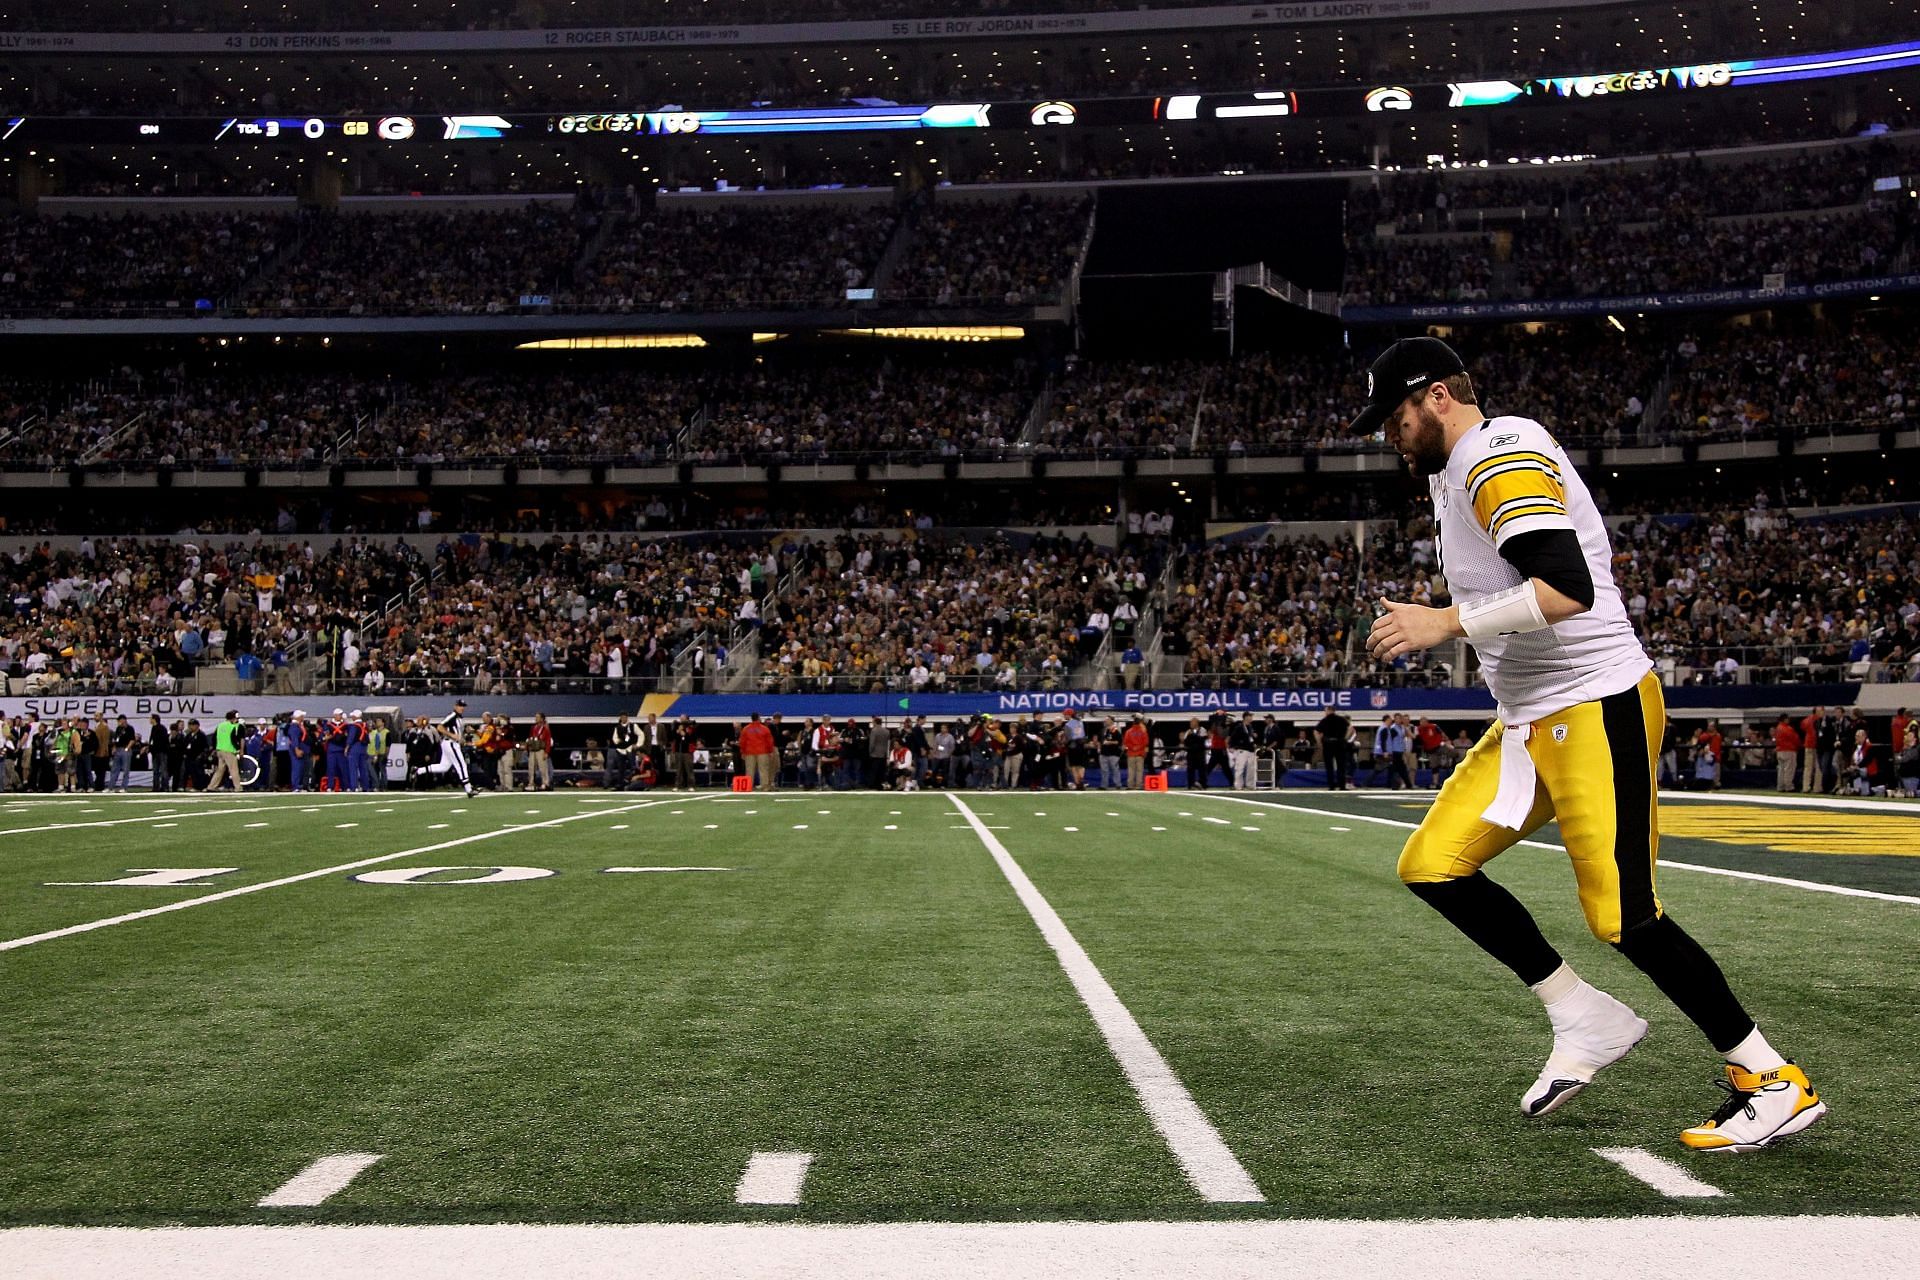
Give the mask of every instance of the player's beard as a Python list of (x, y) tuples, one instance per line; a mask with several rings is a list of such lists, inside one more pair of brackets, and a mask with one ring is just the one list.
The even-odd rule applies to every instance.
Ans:
[(1423, 479), (1444, 472), (1448, 459), (1445, 439), (1445, 425), (1437, 415), (1422, 402), (1414, 406), (1411, 426), (1402, 432), (1402, 445), (1409, 458), (1411, 468), (1416, 476)]

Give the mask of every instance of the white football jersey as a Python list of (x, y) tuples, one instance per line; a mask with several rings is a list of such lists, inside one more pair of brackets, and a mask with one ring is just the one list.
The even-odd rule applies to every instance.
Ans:
[(1576, 533), (1593, 581), (1594, 603), (1590, 610), (1545, 629), (1471, 641), (1480, 657), (1487, 684), (1496, 697), (1501, 720), (1509, 725), (1534, 722), (1570, 707), (1623, 691), (1637, 683), (1653, 666), (1632, 627), (1611, 572), (1611, 549), (1607, 529), (1584, 483), (1561, 447), (1539, 422), (1510, 415), (1486, 420), (1456, 443), (1443, 473), (1428, 478), (1438, 525), (1438, 559), (1455, 604), (1465, 604), (1522, 584), (1524, 578), (1498, 551), (1508, 539), (1533, 530), (1570, 529)]

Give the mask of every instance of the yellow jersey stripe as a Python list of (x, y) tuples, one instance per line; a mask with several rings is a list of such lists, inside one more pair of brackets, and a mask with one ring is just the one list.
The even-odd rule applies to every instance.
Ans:
[(1478, 502), (1489, 485), (1497, 485), (1503, 478), (1517, 474), (1534, 473), (1544, 476), (1555, 489), (1563, 488), (1564, 481), (1559, 472), (1530, 461), (1520, 461), (1484, 471), (1476, 481), (1465, 488), (1470, 502)]
[[(1486, 473), (1475, 485), (1469, 487), (1468, 495), (1471, 502), (1478, 504), (1490, 488), (1513, 492), (1507, 478), (1518, 476), (1523, 478), (1522, 488), (1525, 492), (1544, 485), (1544, 490), (1558, 494), (1564, 492), (1563, 480), (1558, 473), (1531, 463), (1518, 463)], [(1525, 478), (1538, 475), (1545, 478), (1537, 484), (1528, 482)]]
[(1509, 509), (1521, 506), (1548, 506), (1564, 512), (1568, 509), (1565, 504), (1552, 498), (1534, 494), (1518, 497), (1493, 508), (1489, 516), (1489, 522), (1496, 521)]
[(1491, 468), (1510, 462), (1524, 460), (1536, 462), (1544, 466), (1558, 476), (1559, 472), (1557, 461), (1550, 456), (1538, 451), (1524, 450), (1517, 450), (1495, 455), (1477, 464), (1469, 470), (1465, 480), (1466, 487), (1472, 488), (1481, 474)]
[(1495, 515), (1504, 507), (1520, 499), (1535, 499), (1551, 503), (1564, 511), (1565, 490), (1557, 476), (1541, 468), (1529, 466), (1511, 469), (1487, 478), (1472, 499), (1474, 513), (1483, 527), (1490, 527)]
[(1516, 508), (1505, 512), (1495, 519), (1488, 532), (1497, 539), (1501, 530), (1514, 519), (1530, 516), (1546, 515), (1558, 517), (1563, 520), (1570, 520), (1564, 507), (1545, 505), (1543, 504)]

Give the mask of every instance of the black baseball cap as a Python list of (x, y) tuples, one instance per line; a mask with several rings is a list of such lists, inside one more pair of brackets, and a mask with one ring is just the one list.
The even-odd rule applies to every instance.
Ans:
[(1466, 371), (1463, 361), (1449, 345), (1435, 337), (1417, 337), (1395, 341), (1375, 361), (1368, 372), (1368, 403), (1350, 424), (1350, 432), (1359, 435), (1372, 435), (1407, 398), (1437, 381)]

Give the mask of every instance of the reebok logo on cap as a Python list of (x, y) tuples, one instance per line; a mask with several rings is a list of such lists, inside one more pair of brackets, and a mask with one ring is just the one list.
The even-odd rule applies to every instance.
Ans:
[(1374, 362), (1368, 372), (1367, 404), (1350, 424), (1350, 430), (1357, 435), (1370, 436), (1379, 431), (1389, 416), (1414, 392), (1433, 382), (1465, 372), (1465, 364), (1448, 344), (1430, 336), (1400, 340), (1390, 345)]

